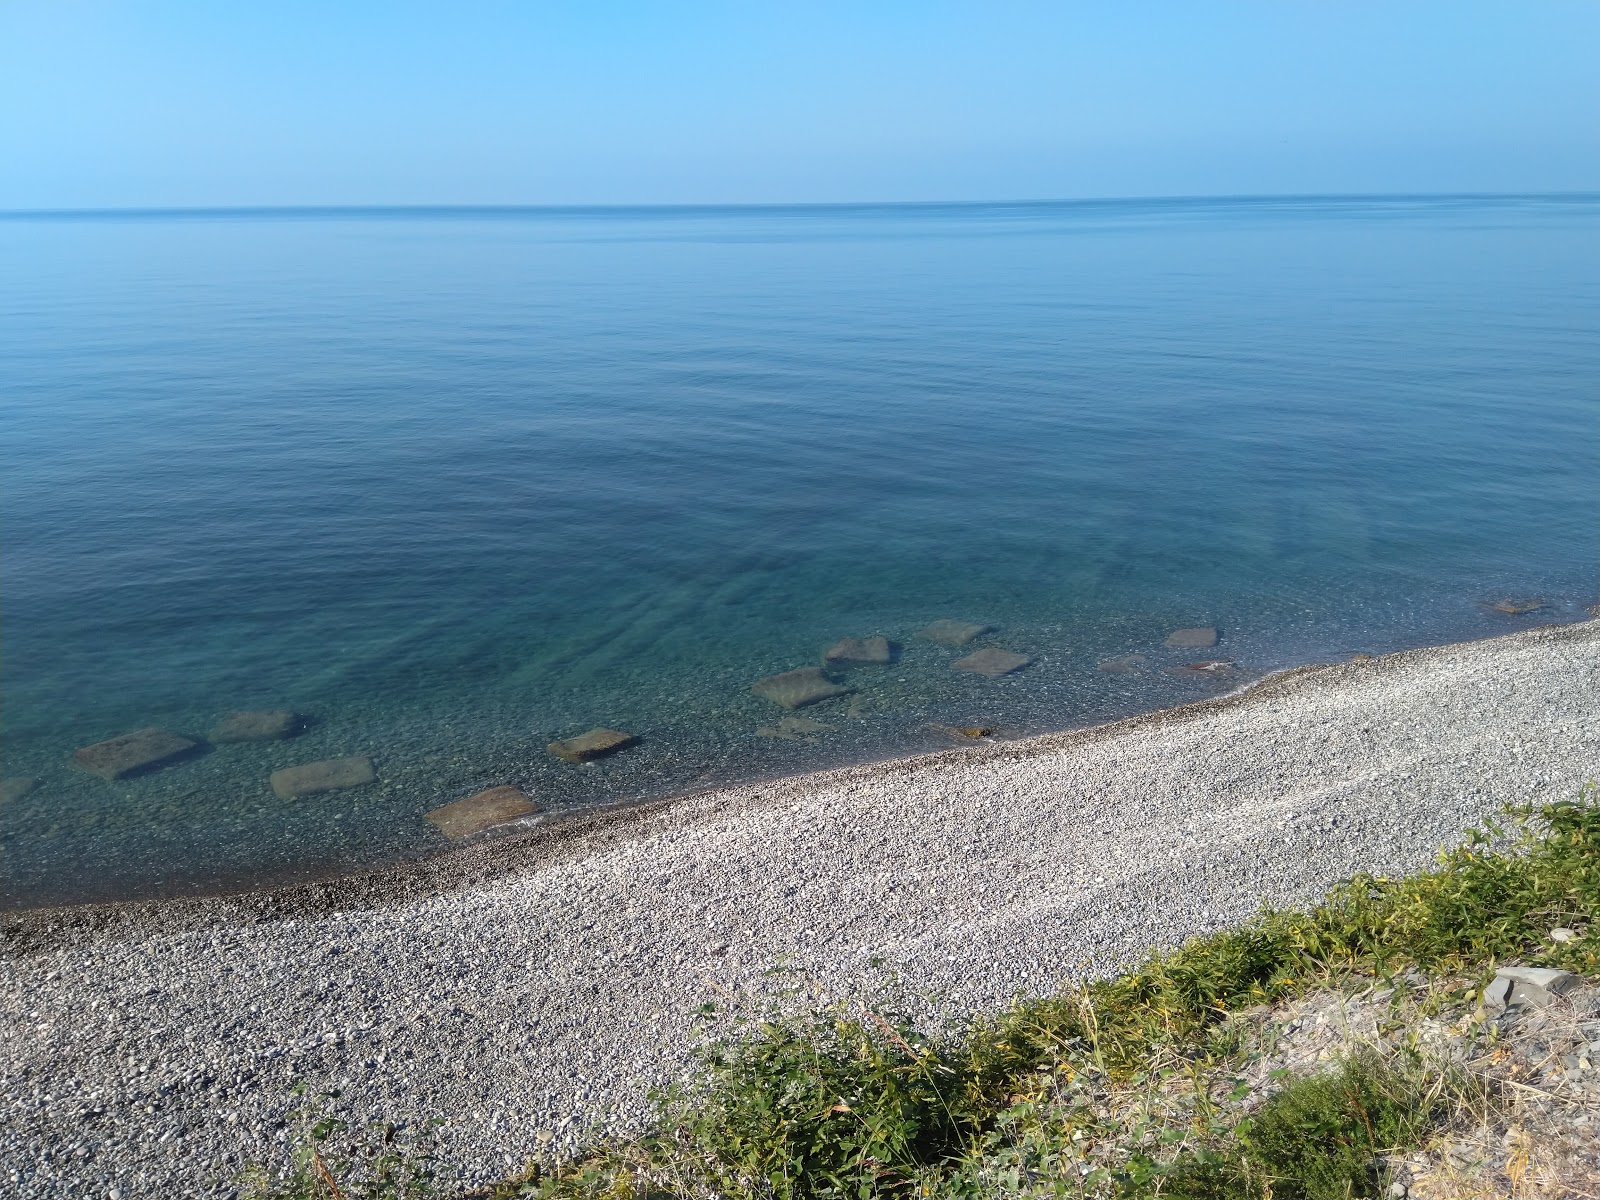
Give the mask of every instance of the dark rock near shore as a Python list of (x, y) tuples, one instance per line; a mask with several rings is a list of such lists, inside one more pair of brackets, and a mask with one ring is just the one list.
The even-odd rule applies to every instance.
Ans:
[(1014, 672), (1027, 666), (1033, 661), (1032, 657), (996, 648), (989, 647), (957, 660), (951, 664), (952, 669), (979, 674), (994, 678)]
[(1213, 627), (1178, 628), (1165, 639), (1164, 645), (1169, 648), (1209, 648), (1216, 645), (1219, 639), (1219, 631)]
[(273, 771), (269, 780), (272, 789), (281, 799), (287, 799), (362, 786), (375, 782), (376, 776), (371, 759), (363, 756), (351, 756), (337, 759), (320, 761)]
[(209, 735), (210, 742), (221, 744), (260, 741), (282, 740), (293, 736), (301, 730), (304, 720), (300, 715), (290, 710), (269, 710), (261, 711), (245, 710), (231, 713), (222, 719)]
[(993, 630), (992, 626), (985, 624), (945, 619), (932, 622), (921, 632), (921, 636), (938, 644), (950, 647), (958, 647), (966, 645), (980, 636)]
[(819, 667), (806, 667), (762, 678), (751, 685), (756, 694), (786, 708), (793, 709), (849, 693), (852, 689), (834, 682)]
[(451, 841), (461, 841), (487, 829), (538, 812), (539, 808), (517, 787), (505, 785), (488, 789), (429, 811), (424, 817)]
[(639, 740), (634, 735), (606, 728), (596, 728), (570, 739), (554, 741), (547, 748), (550, 753), (569, 762), (584, 762), (610, 754), (633, 745)]
[(824, 652), (824, 661), (831, 663), (887, 664), (892, 660), (893, 648), (888, 639), (882, 636), (874, 636), (865, 639), (847, 638), (841, 640)]
[(150, 727), (80, 749), (72, 757), (73, 766), (109, 781), (119, 780), (133, 773), (166, 765), (194, 751), (201, 743), (160, 728)]

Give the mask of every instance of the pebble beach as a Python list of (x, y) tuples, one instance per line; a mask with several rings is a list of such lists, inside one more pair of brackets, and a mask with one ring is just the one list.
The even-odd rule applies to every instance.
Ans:
[(698, 1008), (800, 992), (825, 999), (892, 994), (933, 1021), (961, 1017), (1131, 964), (1150, 950), (1241, 921), (1263, 905), (1308, 902), (1351, 873), (1412, 871), (1506, 802), (1569, 800), (1600, 773), (1600, 620), (1278, 674), (1237, 693), (1086, 729), (721, 790), (485, 838), (439, 858), (371, 874), (210, 899), (30, 911), (6, 916), (0, 979), (0, 1190), (17, 1197), (230, 1196), (246, 1163), (279, 1158), (294, 1085), (341, 1092), (355, 1117), (440, 1118), (442, 1154), (470, 1180), (488, 1180), (597, 1135), (636, 1131), (649, 1119), (648, 1092), (690, 1067)]

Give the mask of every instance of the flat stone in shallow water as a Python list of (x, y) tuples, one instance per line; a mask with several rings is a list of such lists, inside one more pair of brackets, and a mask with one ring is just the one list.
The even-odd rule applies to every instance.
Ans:
[(1100, 672), (1116, 674), (1133, 674), (1140, 673), (1147, 664), (1147, 660), (1141, 655), (1134, 654), (1102, 660), (1096, 667)]
[(833, 682), (819, 667), (806, 667), (762, 678), (751, 685), (754, 692), (764, 698), (789, 709), (793, 709), (849, 693), (853, 689)]
[(939, 644), (951, 647), (958, 647), (968, 644), (980, 636), (993, 630), (992, 626), (985, 624), (959, 621), (946, 619), (933, 622), (924, 629), (920, 636)]
[(196, 741), (159, 728), (149, 727), (80, 749), (73, 756), (72, 765), (109, 781), (117, 780), (135, 772), (164, 765), (191, 752), (200, 744)]
[(536, 813), (540, 810), (519, 788), (508, 785), (491, 788), (432, 810), (424, 815), (451, 842), (463, 840), (486, 829)]
[(789, 740), (811, 740), (812, 736), (830, 730), (832, 726), (804, 717), (791, 715), (780, 719), (775, 726), (764, 726), (756, 730), (756, 736)]
[(1175, 630), (1165, 639), (1164, 646), (1171, 648), (1208, 648), (1216, 645), (1219, 639), (1218, 629), (1211, 627), (1194, 627)]
[(0, 805), (10, 803), (20, 799), (32, 791), (36, 783), (35, 779), (22, 777), (0, 779)]
[(994, 678), (1022, 669), (1034, 660), (1029, 656), (991, 647), (980, 650), (952, 663), (952, 669), (980, 674)]
[(281, 799), (293, 799), (302, 796), (363, 786), (375, 782), (376, 776), (371, 759), (363, 756), (350, 756), (337, 759), (320, 761), (273, 771), (269, 780), (271, 788)]
[(606, 728), (596, 728), (570, 739), (554, 741), (547, 748), (551, 754), (570, 762), (585, 762), (615, 752), (635, 744), (638, 739), (634, 735)]
[(888, 638), (881, 636), (876, 636), (863, 639), (847, 638), (841, 640), (824, 652), (825, 662), (881, 664), (890, 663), (892, 656), (892, 648)]
[(299, 733), (304, 719), (292, 710), (266, 710), (262, 711), (239, 711), (231, 713), (222, 719), (209, 735), (211, 742), (221, 744), (258, 741), (282, 740)]

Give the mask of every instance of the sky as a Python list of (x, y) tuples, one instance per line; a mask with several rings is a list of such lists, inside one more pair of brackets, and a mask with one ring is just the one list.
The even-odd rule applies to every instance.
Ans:
[(0, 209), (261, 205), (779, 203), (1329, 193), (1600, 191), (1600, 4), (1590, 0), (1379, 0), (1106, 0), (1096, 3), (714, 0), (310, 0), (0, 0)]

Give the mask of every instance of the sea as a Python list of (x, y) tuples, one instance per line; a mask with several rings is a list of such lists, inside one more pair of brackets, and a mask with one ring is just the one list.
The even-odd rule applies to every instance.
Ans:
[[(1581, 619), (1600, 596), (1600, 196), (1323, 197), (781, 207), (293, 209), (0, 213), (0, 635), (4, 795), (0, 802), (0, 903), (9, 908), (212, 893), (375, 868), (448, 849), (428, 812), (492, 786), (517, 785), (542, 811), (516, 826), (728, 785), (1103, 722), (1232, 690), (1280, 669)], [(111, 781), (74, 766), (77, 750), (152, 726), (195, 741), (187, 756)], [(268, 784), (273, 771), (348, 755), (372, 760), (374, 783), (284, 800)], [(848, 691), (791, 713), (751, 688), (764, 677), (811, 666)], [(230, 744), (209, 736), (232, 711), (288, 709), (301, 719), (296, 737)], [(548, 745), (598, 726), (633, 734), (635, 745), (586, 764), (557, 758)], [(841, 638), (887, 638), (889, 663), (823, 663)], [(1029, 660), (995, 676), (953, 665), (986, 648)], [(956, 647), (923, 635), (938, 620), (985, 629)], [(1166, 645), (1175, 629), (1215, 628), (1212, 647)]]

